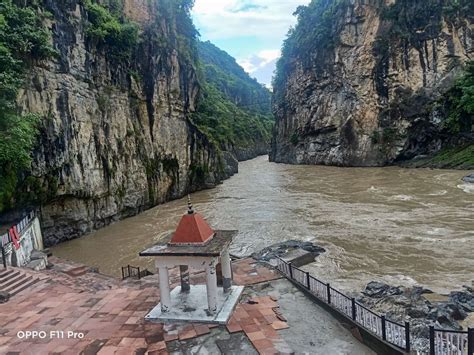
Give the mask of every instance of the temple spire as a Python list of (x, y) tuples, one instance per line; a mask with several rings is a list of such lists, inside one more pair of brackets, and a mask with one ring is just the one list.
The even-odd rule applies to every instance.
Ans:
[(189, 194), (188, 195), (188, 214), (194, 214), (193, 205), (192, 207), (191, 198)]

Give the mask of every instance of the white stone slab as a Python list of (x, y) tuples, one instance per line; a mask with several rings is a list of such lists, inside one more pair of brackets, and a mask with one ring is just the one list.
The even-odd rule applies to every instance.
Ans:
[(232, 286), (230, 292), (224, 293), (222, 288), (218, 288), (217, 303), (217, 312), (213, 315), (209, 314), (208, 310), (206, 285), (192, 285), (189, 293), (181, 293), (180, 285), (171, 291), (171, 310), (165, 313), (162, 313), (160, 304), (153, 308), (145, 317), (145, 321), (166, 322), (190, 322), (209, 323), (226, 324), (228, 321), (237, 303), (244, 288), (243, 286)]

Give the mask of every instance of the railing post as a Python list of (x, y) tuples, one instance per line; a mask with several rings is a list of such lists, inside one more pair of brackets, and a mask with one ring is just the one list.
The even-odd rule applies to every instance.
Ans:
[(307, 286), (308, 290), (311, 290), (310, 285), (310, 273), (308, 272), (306, 272), (306, 276)]
[(474, 328), (468, 328), (468, 355), (470, 355), (474, 354)]
[(331, 304), (331, 296), (330, 289), (330, 285), (328, 282), (327, 287), (327, 303), (330, 304)]
[(357, 319), (356, 302), (355, 298), (353, 298), (351, 299), (352, 307), (352, 318), (355, 322)]
[(2, 259), (4, 268), (7, 269), (6, 255), (4, 247), (2, 245), (1, 249)]
[(121, 267), (122, 279), (123, 281), (124, 279), (124, 267)]
[(293, 275), (292, 264), (290, 261), (288, 264), (289, 269), (290, 279), (293, 279)]
[(138, 279), (139, 281), (141, 277), (140, 274), (140, 267), (138, 267)]
[(435, 355), (435, 331), (433, 326), (431, 326), (429, 327), (430, 347), (430, 355)]
[(382, 332), (382, 336), (383, 340), (386, 340), (386, 320), (385, 315), (383, 315), (381, 316)]
[(405, 333), (406, 347), (406, 351), (409, 353), (411, 349), (410, 342), (411, 341), (410, 336), (410, 323), (406, 321), (405, 322)]

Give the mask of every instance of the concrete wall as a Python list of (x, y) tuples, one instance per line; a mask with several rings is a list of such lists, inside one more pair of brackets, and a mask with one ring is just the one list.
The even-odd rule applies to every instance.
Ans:
[(26, 266), (31, 260), (31, 255), (34, 250), (43, 250), (43, 239), (39, 220), (36, 216), (29, 224), (24, 227), (20, 233), (19, 249), (16, 249), (13, 243), (8, 243), (4, 245), (6, 259), (7, 265), (21, 267)]

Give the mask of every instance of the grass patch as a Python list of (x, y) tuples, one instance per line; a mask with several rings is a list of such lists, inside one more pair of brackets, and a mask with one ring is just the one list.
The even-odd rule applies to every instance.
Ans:
[(408, 167), (423, 167), (440, 168), (463, 169), (474, 169), (474, 143), (469, 145), (460, 147), (452, 148), (447, 148), (442, 150), (433, 156), (428, 158), (411, 161), (401, 164)]

